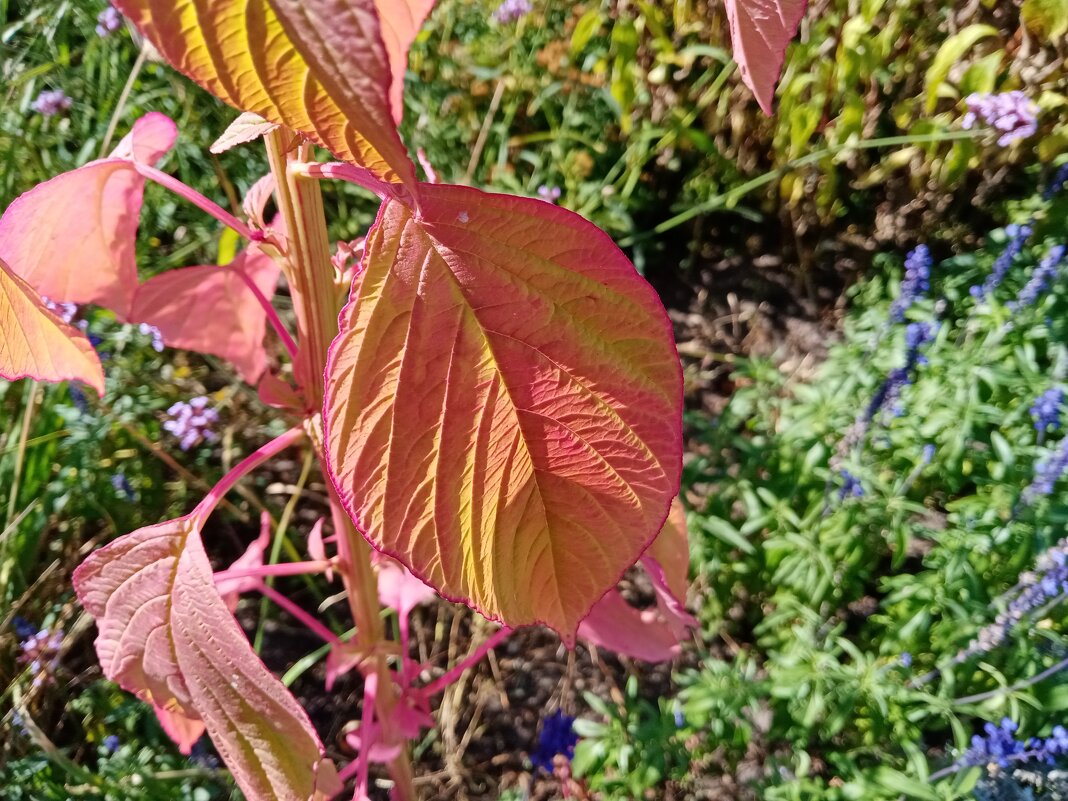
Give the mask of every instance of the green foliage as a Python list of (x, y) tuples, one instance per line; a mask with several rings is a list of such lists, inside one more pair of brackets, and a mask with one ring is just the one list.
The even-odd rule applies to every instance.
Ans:
[(605, 801), (619, 801), (647, 797), (648, 792), (660, 787), (669, 779), (681, 779), (685, 773), (690, 759), (679, 736), (671, 700), (663, 699), (657, 704), (640, 697), (636, 678), (631, 676), (626, 686), (622, 705), (611, 705), (589, 692), (584, 696), (591, 709), (603, 720), (580, 719), (575, 721), (574, 730), (582, 738), (576, 748), (572, 767), (575, 778), (585, 779), (590, 789)]
[[(932, 787), (927, 776), (966, 748), (978, 721), (1012, 717), (1028, 735), (1042, 735), (1063, 721), (1064, 680), (1058, 675), (1030, 686), (1014, 687), (1064, 658), (1063, 611), (1054, 604), (992, 652), (965, 659), (956, 658), (1003, 606), (1001, 596), (1063, 532), (1068, 514), (1063, 488), (1030, 506), (1020, 500), (1041, 461), (1057, 449), (1062, 432), (1036, 433), (1029, 409), (1040, 393), (1063, 382), (1068, 366), (1065, 323), (1068, 301), (1064, 273), (1036, 304), (1013, 311), (1009, 306), (1049, 244), (1066, 236), (1059, 202), (1040, 209), (1039, 234), (989, 302), (976, 303), (967, 290), (983, 281), (1005, 237), (995, 232), (987, 250), (946, 260), (934, 270), (932, 298), (913, 306), (909, 319), (941, 322), (941, 329), (900, 397), (903, 411), (881, 410), (853, 448), (846, 445), (881, 383), (904, 360), (904, 327), (887, 324), (890, 287), (878, 278), (857, 286), (843, 340), (810, 380), (788, 380), (765, 361), (744, 362), (735, 375), (737, 387), (720, 419), (691, 419), (701, 444), (686, 469), (701, 618), (708, 632), (738, 649), (730, 660), (707, 657), (700, 669), (683, 675), (685, 719), (704, 740), (704, 749), (737, 766), (753, 745), (775, 755), (765, 775), (766, 798), (965, 798), (977, 777), (965, 770)], [(844, 493), (844, 470), (860, 479), (863, 496)]]

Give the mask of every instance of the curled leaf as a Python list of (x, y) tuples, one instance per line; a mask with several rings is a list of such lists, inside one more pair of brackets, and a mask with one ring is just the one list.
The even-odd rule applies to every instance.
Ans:
[(11, 380), (27, 377), (42, 381), (55, 382), (80, 379), (102, 395), (104, 391), (104, 375), (98, 356), (83, 333), (64, 322), (44, 306), (38, 294), (24, 281), (9, 271), (6, 264), (0, 259), (0, 377)]
[(330, 350), (324, 418), (328, 465), (335, 487), (357, 526), (375, 546), (396, 558), (446, 597), (462, 600), (511, 626), (543, 621), (571, 643), (579, 622), (658, 534), (678, 487), (681, 464), (681, 373), (669, 322), (654, 292), (606, 235), (574, 213), (537, 200), (493, 195), (462, 187), (422, 185), (419, 216), (397, 201), (386, 201), (368, 238), (359, 288), (342, 314), (340, 334)]
[(254, 141), (279, 128), (278, 124), (269, 122), (258, 115), (250, 112), (242, 112), (215, 141), (208, 150), (214, 154), (221, 154), (236, 146)]

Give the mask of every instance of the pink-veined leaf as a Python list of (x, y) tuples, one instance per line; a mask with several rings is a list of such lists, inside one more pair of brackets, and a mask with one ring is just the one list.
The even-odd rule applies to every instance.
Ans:
[(111, 157), (89, 163), (36, 186), (13, 201), (0, 218), (0, 259), (44, 296), (56, 302), (95, 303), (111, 309), (123, 320), (127, 317), (137, 285), (135, 243), (145, 179), (138, 174), (130, 159), (151, 163), (159, 159), (173, 143), (177, 128), (162, 114), (150, 114), (138, 119), (129, 135), (121, 141)]
[(380, 20), (380, 30), (389, 60), (392, 79), (389, 96), (394, 121), (399, 124), (403, 114), (403, 95), (405, 74), (407, 69), (409, 50), (419, 31), (435, 4), (436, 0), (375, 0)]
[(279, 264), (254, 245), (225, 266), (194, 266), (168, 271), (148, 280), (138, 288), (130, 315), (133, 321), (157, 326), (167, 346), (216, 355), (229, 360), (248, 383), (255, 384), (268, 366), (264, 340), (267, 323), (265, 311), (243, 276), (247, 276), (266, 299), (274, 295), (280, 272)]
[(682, 602), (686, 598), (690, 560), (686, 514), (681, 502), (676, 498), (673, 502), (667, 519), (661, 532), (643, 556), (643, 562), (653, 562), (663, 574), (663, 581), (669, 591)]
[(198, 513), (135, 531), (94, 552), (74, 573), (74, 586), (86, 610), (98, 621), (96, 648), (105, 675), (160, 710), (165, 728), (187, 751), (202, 723), (249, 801), (324, 801), (342, 789), (332, 762), (323, 756), (323, 748), (304, 711), (280, 681), (260, 661), (214, 586), (212, 571), (201, 541)]
[(212, 154), (221, 154), (236, 146), (254, 141), (279, 128), (278, 124), (269, 122), (258, 115), (250, 112), (242, 112), (215, 141), (208, 149)]
[(780, 77), (787, 47), (795, 35), (809, 0), (724, 0), (729, 20), (734, 57), (738, 65), (744, 82), (752, 90), (765, 113), (772, 114), (775, 87)]
[(487, 194), (466, 187), (422, 185), (419, 218), (399, 201), (385, 201), (367, 241), (359, 287), (341, 315), (341, 332), (330, 349), (324, 417), (327, 459), (332, 481), (356, 525), (378, 549), (394, 556), (447, 598), (461, 600), (509, 626), (545, 622), (571, 643), (579, 622), (658, 534), (678, 488), (681, 465), (681, 372), (668, 319), (655, 294), (605, 234), (574, 213), (538, 200)]
[(208, 3), (197, 0), (116, 0), (115, 4), (156, 47), (168, 62), (225, 102), (306, 135), (342, 159), (363, 166), (385, 181), (414, 185), (414, 169), (396, 129), (389, 101), (391, 83), (390, 58), (384, 44), (374, 0), (214, 0)]
[(45, 308), (39, 296), (27, 283), (9, 271), (6, 264), (0, 258), (0, 377), (11, 380), (27, 377), (42, 381), (55, 382), (80, 379), (101, 395), (104, 391), (104, 374), (97, 354), (84, 334)]

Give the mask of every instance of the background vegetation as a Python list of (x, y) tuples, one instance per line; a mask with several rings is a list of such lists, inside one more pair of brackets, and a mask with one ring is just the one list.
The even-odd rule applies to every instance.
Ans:
[[(1046, 191), (1068, 145), (1068, 75), (1064, 68), (1068, 7), (1059, 0), (957, 4), (834, 0), (815, 1), (790, 56), (774, 118), (761, 116), (728, 56), (726, 20), (720, 3), (541, 0), (517, 23), (493, 22), (494, 3), (442, 0), (412, 52), (404, 133), (446, 179), (535, 196), (559, 187), (559, 202), (595, 220), (624, 245), (671, 309), (687, 371), (689, 452), (684, 480), (691, 535), (694, 609), (702, 627), (669, 673), (581, 652), (561, 694), (581, 736), (572, 768), (594, 798), (928, 799), (1066, 797), (1058, 759), (976, 759), (971, 737), (1009, 717), (1020, 740), (1054, 736), (1068, 706), (1062, 576), (993, 648), (968, 649), (1013, 601), (1012, 589), (1063, 538), (1068, 511), (1058, 473), (1048, 493), (1027, 489), (1064, 458), (1060, 404), (1039, 428), (1030, 409), (1045, 392), (1063, 387), (1068, 369), (1068, 291), (1058, 268), (1034, 299), (1018, 297), (1051, 247), (1065, 242), (1068, 199)], [(236, 795), (208, 749), (189, 760), (176, 753), (145, 708), (98, 678), (89, 629), (70, 593), (69, 573), (87, 551), (119, 533), (184, 512), (202, 485), (266, 437), (271, 419), (252, 391), (210, 358), (152, 349), (150, 337), (90, 308), (80, 312), (107, 357), (108, 395), (98, 403), (69, 388), (0, 383), (0, 770), (0, 790), (11, 799), (219, 799)], [(131, 30), (96, 35), (99, 1), (0, 2), (0, 207), (38, 182), (103, 154), (144, 111), (162, 111), (177, 120), (182, 135), (163, 167), (229, 208), (266, 168), (256, 147), (211, 157), (205, 148), (235, 115), (142, 51)], [(193, 209), (149, 186), (137, 254), (145, 272), (225, 259), (234, 246)], [(1008, 147), (960, 132), (965, 95), (1017, 88), (1041, 107), (1036, 135)], [(316, 491), (293, 463), (235, 502), (215, 542), (220, 556), (240, 549), (261, 504), (277, 515), (290, 497)], [(517, 772), (469, 770), (449, 798), (552, 798), (559, 786), (519, 755)], [(171, 403), (206, 393), (223, 418), (220, 442), (181, 454), (160, 424)], [(935, 253), (930, 288), (895, 322), (905, 254), (922, 241)], [(358, 237), (371, 222), (375, 206), (354, 190), (330, 188), (328, 206), (337, 237)], [(919, 350), (896, 403), (867, 414), (889, 376), (909, 362), (909, 323), (929, 323), (936, 335)], [(990, 296), (974, 298), (1009, 238), (1005, 225), (1025, 222), (1036, 230)], [(20, 659), (29, 626), (63, 636), (43, 680)], [(59, 89), (73, 100), (68, 112), (46, 117), (32, 110), (40, 91)], [(447, 734), (418, 746), (427, 772), (440, 767), (451, 744)], [(555, 676), (556, 644), (539, 641), (527, 669)], [(477, 738), (506, 725), (459, 719)], [(330, 702), (300, 695), (326, 717)]]

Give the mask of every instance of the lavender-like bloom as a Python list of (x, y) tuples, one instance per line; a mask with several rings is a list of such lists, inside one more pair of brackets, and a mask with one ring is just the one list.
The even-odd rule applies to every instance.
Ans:
[(41, 297), (43, 305), (57, 316), (64, 322), (70, 324), (78, 311), (77, 305), (72, 303), (66, 303), (56, 302), (44, 296)]
[(102, 744), (106, 752), (110, 755), (115, 753), (119, 748), (121, 744), (120, 738), (116, 735), (112, 734), (113, 735), (107, 735), (102, 742)]
[(901, 283), (899, 295), (892, 305), (890, 312), (890, 320), (894, 323), (899, 323), (904, 321), (906, 310), (929, 290), (930, 274), (932, 263), (931, 255), (927, 246), (921, 244), (907, 255), (905, 262), (905, 274)]
[(130, 482), (123, 472), (120, 471), (112, 475), (110, 479), (112, 485), (118, 495), (128, 501), (134, 501), (136, 498), (136, 494)]
[(1029, 506), (1042, 497), (1049, 496), (1052, 492), (1057, 481), (1068, 469), (1068, 438), (1060, 442), (1056, 450), (1049, 456), (1038, 462), (1032, 482), (1022, 493), (1021, 500), (1024, 506)]
[(573, 729), (574, 717), (566, 715), (558, 710), (544, 720), (537, 748), (531, 755), (531, 761), (535, 768), (541, 768), (551, 773), (553, 769), (553, 761), (559, 754), (569, 760), (573, 757), (575, 746), (578, 740), (578, 736)]
[(96, 34), (101, 38), (106, 38), (119, 29), (122, 25), (122, 15), (115, 7), (110, 5), (100, 13), (97, 18), (97, 24), (95, 28)]
[(1006, 232), (1009, 237), (1004, 249), (995, 261), (990, 274), (981, 286), (972, 286), (969, 293), (978, 300), (990, 295), (1001, 283), (1012, 264), (1023, 248), (1032, 233), (1032, 228), (1030, 224), (1020, 225), (1013, 224), (1006, 227)]
[(843, 485), (839, 488), (838, 495), (839, 502), (843, 500), (848, 496), (856, 498), (863, 497), (865, 493), (861, 480), (856, 476), (846, 469), (841, 469), (839, 473)]
[(84, 392), (77, 386), (73, 383), (68, 384), (68, 394), (72, 403), (79, 413), (83, 415), (88, 414), (89, 410), (88, 400)]
[(493, 15), (493, 19), (498, 23), (503, 24), (515, 21), (521, 18), (532, 11), (532, 7), (529, 0), (504, 0), (496, 10)]
[(59, 664), (59, 651), (62, 645), (63, 635), (62, 629), (51, 634), (47, 629), (43, 629), (24, 639), (20, 644), (21, 653), (18, 658), (19, 662), (28, 666), (34, 687), (39, 687), (51, 681)]
[(929, 465), (933, 459), (936, 452), (935, 444), (929, 443), (924, 446), (922, 453), (922, 465)]
[(1054, 727), (1049, 738), (1031, 738), (1027, 740), (1018, 739), (1015, 735), (1019, 726), (1006, 716), (998, 726), (988, 722), (984, 726), (985, 735), (973, 735), (972, 746), (962, 756), (958, 762), (958, 766), (965, 767), (977, 766), (982, 767), (996, 764), (1003, 769), (1011, 764), (1032, 761), (1041, 761), (1052, 763), (1054, 758), (1068, 754), (1068, 730), (1059, 725)]
[(899, 658), (900, 665), (906, 669), (910, 669), (913, 663), (913, 658), (910, 652), (902, 652)]
[(551, 187), (544, 184), (538, 187), (537, 192), (538, 195), (541, 199), (551, 203), (556, 203), (562, 195), (562, 191), (560, 187), (556, 186)]
[(1058, 386), (1045, 391), (1035, 402), (1030, 409), (1036, 431), (1040, 434), (1044, 434), (1050, 430), (1059, 430), (1061, 426), (1060, 415), (1064, 400), (1064, 390)]
[(1016, 312), (1023, 308), (1034, 304), (1042, 293), (1046, 291), (1056, 276), (1061, 264), (1064, 260), (1066, 249), (1064, 245), (1057, 245), (1050, 248), (1047, 254), (1035, 269), (1027, 284), (1023, 287), (1015, 300), (1009, 304), (1009, 310)]
[(915, 368), (927, 361), (920, 351), (927, 344), (934, 339), (938, 329), (936, 325), (926, 322), (910, 323), (906, 328), (906, 364), (891, 371), (872, 399), (865, 414), (865, 419), (869, 424), (881, 409), (886, 408), (891, 410), (895, 416), (899, 416), (904, 412), (899, 403), (900, 393), (911, 381)]
[(168, 409), (167, 414), (171, 419), (164, 422), (163, 428), (179, 439), (179, 445), (182, 450), (188, 450), (203, 441), (214, 442), (219, 437), (213, 430), (219, 419), (217, 411), (208, 407), (209, 399), (203, 396), (192, 398), (189, 402), (177, 402)]
[(971, 129), (980, 121), (992, 127), (1001, 133), (997, 143), (1002, 147), (1007, 146), (1020, 139), (1029, 137), (1037, 131), (1037, 118), (1039, 108), (1024, 92), (1018, 90), (997, 94), (971, 94), (965, 100), (968, 111), (962, 121), (962, 128)]
[(1068, 161), (1059, 167), (1043, 194), (1043, 199), (1048, 201), (1064, 189), (1066, 184), (1068, 184)]
[(139, 332), (145, 336), (151, 337), (152, 348), (157, 352), (163, 352), (165, 345), (162, 333), (159, 328), (142, 322), (138, 327)]
[(62, 111), (66, 111), (71, 107), (72, 101), (62, 90), (46, 90), (41, 92), (31, 105), (32, 110), (46, 117), (52, 116)]

